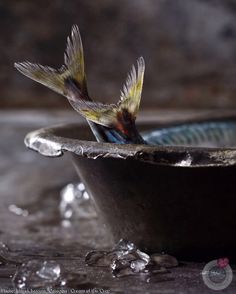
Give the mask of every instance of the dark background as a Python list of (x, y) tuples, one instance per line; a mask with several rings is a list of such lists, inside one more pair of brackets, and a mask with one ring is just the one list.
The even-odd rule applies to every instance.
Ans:
[(79, 24), (84, 46), (89, 90), (92, 96), (101, 101), (117, 102), (120, 90), (132, 63), (142, 54), (146, 61), (146, 71), (142, 107), (173, 108), (232, 108), (236, 106), (236, 0), (122, 0), (116, 1), (106, 0), (96, 1), (92, 0), (44, 1), (9, 0), (0, 2), (0, 25), (1, 35), (0, 39), (1, 59), (0, 83), (1, 89), (0, 108), (70, 108), (66, 100), (53, 92), (20, 75), (13, 67), (13, 62), (27, 60), (55, 67), (59, 67), (62, 63), (66, 40), (73, 24)]

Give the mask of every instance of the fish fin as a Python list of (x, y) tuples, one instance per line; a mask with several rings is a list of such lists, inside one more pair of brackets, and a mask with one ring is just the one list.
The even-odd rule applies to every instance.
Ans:
[(14, 65), (16, 69), (24, 75), (46, 86), (56, 92), (60, 94), (64, 95), (64, 81), (62, 75), (61, 77), (62, 72), (59, 72), (62, 70), (57, 70), (52, 68), (48, 66), (43, 66), (38, 64), (34, 64), (29, 62), (24, 62), (20, 63), (15, 63)]
[(76, 102), (70, 101), (72, 106), (86, 118), (89, 120), (101, 125), (108, 127), (119, 127), (121, 130), (123, 125), (126, 123), (130, 123), (134, 122), (138, 111), (141, 97), (143, 82), (145, 66), (144, 60), (141, 56), (137, 61), (137, 73), (134, 66), (133, 66), (125, 84), (122, 92), (120, 101), (116, 104), (112, 104), (110, 105), (82, 100)]
[(116, 119), (118, 108), (117, 110), (117, 105), (113, 104), (104, 104), (102, 103), (83, 100), (78, 101), (70, 101), (72, 107), (88, 120), (98, 124), (101, 125), (112, 128), (116, 123)]
[(15, 63), (14, 65), (17, 70), (26, 76), (44, 85), (58, 93), (68, 97), (68, 99), (76, 100), (78, 95), (74, 95), (74, 97), (69, 97), (70, 93), (68, 93), (67, 84), (68, 81), (72, 81), (74, 85), (78, 88), (80, 95), (87, 99), (88, 94), (87, 92), (86, 79), (84, 65), (84, 61), (83, 48), (79, 30), (77, 25), (73, 25), (71, 33), (71, 37), (68, 37), (67, 42), (67, 47), (64, 56), (64, 60), (65, 64), (59, 69), (54, 69), (48, 66), (44, 66), (37, 64), (33, 64), (29, 62)]
[(125, 109), (134, 116), (134, 120), (135, 119), (138, 112), (140, 103), (143, 85), (145, 67), (145, 63), (143, 57), (139, 57), (137, 61), (137, 72), (135, 66), (133, 65), (131, 70), (129, 74), (128, 75), (125, 85), (123, 87), (123, 91), (121, 91), (121, 97), (119, 103), (118, 101), (118, 106), (120, 110)]

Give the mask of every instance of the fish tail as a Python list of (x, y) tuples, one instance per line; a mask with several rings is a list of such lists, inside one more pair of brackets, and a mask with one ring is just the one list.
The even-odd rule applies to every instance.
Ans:
[(72, 28), (71, 35), (67, 40), (67, 47), (64, 56), (64, 64), (58, 70), (48, 66), (44, 66), (27, 62), (15, 63), (14, 65), (16, 69), (24, 75), (28, 77), (37, 82), (42, 84), (56, 92), (67, 97), (69, 100), (75, 101), (78, 99), (83, 99), (90, 100), (87, 89), (86, 80), (83, 49), (81, 38), (78, 26), (74, 25)]
[(102, 103), (92, 102), (86, 102), (82, 101), (79, 106), (79, 112), (83, 115), (89, 120), (101, 125), (108, 127), (121, 127), (127, 123), (135, 121), (139, 108), (141, 97), (144, 77), (145, 65), (143, 57), (140, 57), (137, 61), (137, 69), (133, 65), (130, 73), (129, 73), (125, 84), (121, 93), (120, 101), (116, 104), (112, 104), (108, 105)]
[(118, 139), (116, 140), (121, 140), (120, 137), (125, 142), (144, 143), (144, 141), (140, 135), (136, 128), (135, 122), (136, 118), (139, 108), (141, 98), (143, 83), (145, 67), (144, 59), (141, 56), (137, 61), (137, 71), (134, 65), (129, 74), (125, 84), (123, 88), (119, 102), (116, 104), (103, 104), (103, 103), (81, 100), (76, 103), (72, 102), (72, 106), (89, 121), (102, 126), (108, 128), (113, 131), (113, 135), (116, 134)]
[(88, 120), (90, 125), (98, 140), (105, 140), (117, 142), (123, 140), (123, 142), (131, 142), (137, 143), (144, 142), (136, 129), (135, 122), (136, 116), (139, 109), (142, 91), (145, 67), (144, 59), (141, 56), (137, 61), (137, 68), (133, 66), (124, 86), (118, 103), (109, 105), (97, 102), (93, 102), (88, 93), (86, 79), (83, 48), (79, 30), (75, 24), (72, 28), (71, 36), (67, 40), (67, 45), (64, 57), (64, 64), (58, 69), (28, 62), (16, 63), (14, 65), (17, 70), (26, 76), (42, 84), (56, 92), (67, 97), (72, 107)]

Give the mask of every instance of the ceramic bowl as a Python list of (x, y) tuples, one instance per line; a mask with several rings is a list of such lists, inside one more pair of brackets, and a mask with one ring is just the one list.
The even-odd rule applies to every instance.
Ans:
[[(236, 220), (235, 216), (236, 204), (236, 149), (232, 146), (223, 146), (200, 147), (190, 143), (184, 146), (159, 145), (155, 146), (143, 145), (121, 145), (91, 141), (91, 136), (89, 130), (79, 124), (68, 124), (46, 128), (29, 133), (25, 138), (25, 142), (28, 147), (46, 156), (56, 157), (65, 154), (72, 158), (78, 174), (95, 202), (96, 206), (115, 242), (122, 238), (129, 240), (135, 243), (142, 249), (152, 252), (166, 252), (182, 259), (201, 260), (224, 256), (235, 259), (236, 253)], [(192, 123), (205, 123), (218, 121), (224, 123), (236, 123), (236, 117), (224, 117), (216, 118), (206, 117), (199, 120), (181, 122), (191, 130)], [(148, 123), (139, 123), (140, 129), (160, 129), (159, 122), (154, 120)], [(170, 128), (174, 123), (164, 127)]]

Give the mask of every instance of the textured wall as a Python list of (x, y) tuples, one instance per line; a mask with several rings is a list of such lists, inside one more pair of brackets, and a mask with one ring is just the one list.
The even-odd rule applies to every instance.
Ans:
[(84, 43), (88, 81), (90, 92), (97, 100), (116, 102), (119, 96), (119, 92), (127, 72), (138, 56), (143, 55), (146, 61), (146, 72), (142, 107), (154, 106), (159, 107), (236, 107), (236, 1), (230, 0), (123, 0), (116, 1), (108, 0), (96, 1), (92, 0), (44, 1), (9, 0), (0, 2), (0, 24), (1, 36), (0, 40), (1, 58), (0, 86), (1, 90), (0, 107), (69, 107), (64, 98), (25, 78), (16, 72), (13, 68), (14, 61), (21, 61), (28, 60), (54, 66), (61, 66), (66, 39), (74, 22), (79, 25)]

